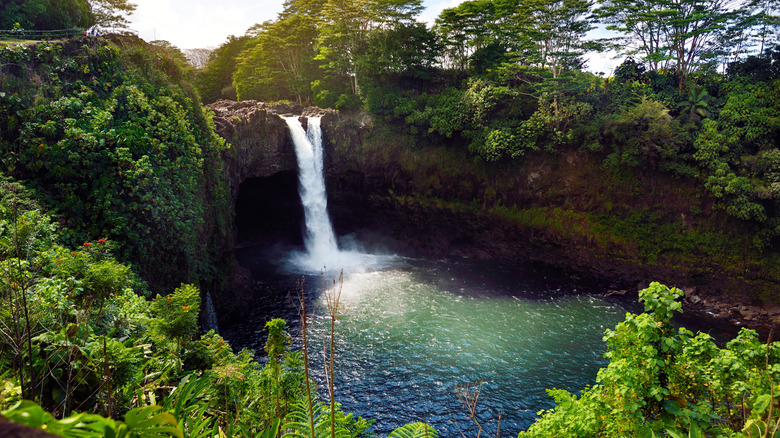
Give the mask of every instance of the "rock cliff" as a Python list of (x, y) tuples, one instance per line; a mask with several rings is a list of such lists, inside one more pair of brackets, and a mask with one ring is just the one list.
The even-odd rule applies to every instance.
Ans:
[(248, 178), (257, 177), (267, 177), (284, 170), (296, 170), (296, 157), (289, 138), (286, 124), (278, 115), (277, 111), (266, 105), (255, 101), (246, 101), (240, 102), (221, 100), (209, 105), (214, 114), (214, 121), (217, 133), (229, 143), (231, 147), (223, 153), (223, 160), (228, 170), (231, 195), (234, 205), (240, 184)]

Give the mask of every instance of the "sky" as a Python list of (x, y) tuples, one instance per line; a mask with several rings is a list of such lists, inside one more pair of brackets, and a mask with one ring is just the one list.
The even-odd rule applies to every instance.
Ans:
[[(145, 40), (166, 40), (181, 49), (204, 48), (215, 48), (225, 42), (230, 35), (241, 36), (252, 25), (276, 19), (277, 15), (283, 8), (283, 0), (129, 0), (137, 5), (136, 11), (130, 17), (130, 28), (139, 32), (139, 36)], [(425, 9), (419, 19), (431, 24), (443, 9), (456, 6), (464, 0), (423, 0)], [(588, 70), (609, 74), (619, 62), (611, 59), (609, 55), (597, 54), (589, 57)]]

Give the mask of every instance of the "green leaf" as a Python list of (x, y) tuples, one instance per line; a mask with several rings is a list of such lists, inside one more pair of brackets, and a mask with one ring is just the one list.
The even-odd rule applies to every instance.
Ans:
[(705, 438), (703, 433), (696, 423), (691, 423), (688, 436), (690, 438)]
[(421, 422), (407, 424), (396, 429), (389, 434), (387, 438), (417, 438), (438, 437), (438, 433), (431, 425)]
[(639, 437), (644, 438), (656, 438), (657, 436), (653, 430), (647, 427), (642, 427), (639, 431)]
[(682, 412), (682, 410), (679, 403), (675, 401), (669, 400), (664, 400), (663, 405), (665, 410), (669, 413), (673, 415), (680, 415)]
[(771, 402), (771, 394), (760, 394), (756, 399), (753, 406), (754, 413), (761, 415), (766, 411), (768, 407)]
[(751, 419), (747, 421), (747, 422), (741, 432), (748, 434), (746, 435), (751, 438), (755, 438), (762, 437), (766, 428), (766, 424), (761, 420)]
[(167, 437), (174, 436), (178, 438), (183, 438), (183, 433), (178, 429), (175, 417), (169, 413), (155, 413), (163, 409), (157, 405), (153, 405), (133, 409), (125, 415), (125, 422), (130, 433), (139, 435), (141, 437), (148, 438)]
[(279, 434), (281, 423), (280, 419), (277, 419), (274, 423), (268, 426), (257, 438), (276, 438)]
[(22, 400), (7, 410), (2, 412), (3, 416), (14, 422), (34, 428), (41, 428), (43, 425), (52, 420), (51, 415), (46, 412), (38, 405), (32, 401)]

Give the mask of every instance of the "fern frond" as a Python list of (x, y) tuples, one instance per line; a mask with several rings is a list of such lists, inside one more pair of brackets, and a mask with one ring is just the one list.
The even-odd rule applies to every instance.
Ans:
[(438, 433), (434, 427), (422, 422), (416, 422), (407, 424), (396, 429), (389, 434), (387, 438), (434, 438), (438, 437)]
[[(285, 418), (285, 422), (282, 428), (285, 432), (282, 438), (310, 438), (313, 436), (316, 438), (331, 438), (330, 421), (330, 415), (328, 410), (328, 406), (322, 403), (318, 403), (313, 407), (314, 421), (314, 433), (312, 434), (309, 421), (307, 399), (299, 399), (291, 408), (289, 413)], [(337, 423), (335, 432), (335, 436), (339, 438), (351, 438), (349, 431)]]

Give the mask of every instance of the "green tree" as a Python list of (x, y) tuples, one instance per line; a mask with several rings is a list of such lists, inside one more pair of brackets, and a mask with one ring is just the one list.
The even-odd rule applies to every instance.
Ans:
[(712, 53), (724, 49), (718, 44), (732, 44), (733, 41), (717, 37), (726, 29), (734, 25), (738, 16), (727, 0), (643, 0), (639, 1), (627, 0), (606, 0), (594, 12), (607, 24), (608, 29), (616, 31), (624, 35), (619, 39), (618, 50), (627, 55), (640, 55), (652, 70), (673, 69), (683, 76), (687, 75), (699, 66), (702, 59)]
[(503, 32), (504, 28), (501, 24), (508, 14), (504, 6), (505, 2), (498, 2), (486, 0), (469, 0), (461, 3), (457, 6), (443, 10), (437, 18), (434, 29), (440, 35), (444, 48), (445, 66), (465, 70), (468, 65), (469, 58), (477, 52), (499, 42), (504, 43), (500, 46), (505, 49), (514, 39)]
[(319, 28), (320, 32), (318, 40), (319, 53), (316, 58), (323, 61), (328, 73), (332, 76), (349, 78), (352, 94), (359, 94), (361, 81), (359, 64), (369, 64), (367, 47), (369, 34), (378, 29), (392, 29), (413, 23), (415, 17), (422, 9), (421, 0), (360, 0), (356, 1), (338, 0), (330, 0), (323, 6)]
[(226, 42), (210, 53), (208, 61), (204, 69), (196, 75), (194, 82), (204, 103), (211, 103), (220, 99), (228, 99), (237, 100), (237, 95), (236, 90), (233, 84), (233, 77), (238, 60), (238, 56), (244, 48), (251, 37), (248, 35), (237, 37), (230, 35)]
[(584, 40), (585, 34), (594, 27), (586, 17), (591, 7), (591, 2), (586, 0), (536, 0), (523, 3), (512, 18), (513, 28), (518, 30), (524, 40), (524, 47), (529, 43), (533, 44), (533, 50), (526, 51), (521, 62), (527, 65), (536, 65), (550, 70), (553, 80), (560, 78), (567, 69), (579, 68), (582, 62), (578, 58), (587, 51), (588, 45)]
[(167, 56), (176, 62), (181, 70), (187, 75), (192, 70), (191, 65), (183, 52), (177, 47), (168, 41), (166, 40), (154, 40), (149, 42), (149, 44), (165, 52)]
[(128, 17), (135, 11), (137, 5), (128, 0), (88, 0), (90, 19), (91, 24), (103, 27), (107, 27), (124, 28), (128, 27), (129, 21)]
[(597, 372), (597, 383), (581, 391), (579, 397), (564, 390), (547, 390), (557, 403), (555, 408), (540, 412), (541, 418), (526, 431), (519, 433), (520, 437), (548, 437), (552, 436), (583, 437), (722, 436), (762, 436), (747, 432), (749, 427), (776, 423), (776, 418), (766, 408), (777, 399), (776, 383), (780, 377), (780, 343), (762, 344), (754, 331), (745, 329), (723, 348), (718, 348), (712, 338), (704, 333), (694, 334), (685, 328), (675, 329), (671, 317), (683, 309), (679, 301), (683, 291), (652, 282), (649, 287), (639, 292), (640, 301), (644, 302), (644, 312), (638, 315), (630, 314), (612, 330), (607, 330), (604, 338), (607, 348), (608, 365)]
[(277, 21), (264, 23), (258, 27), (257, 36), (246, 43), (246, 48), (238, 57), (233, 79), (238, 99), (243, 100), (249, 99), (270, 100), (293, 99), (300, 103), (311, 101), (311, 92), (310, 83), (314, 80), (317, 70), (314, 58), (315, 54), (314, 41), (318, 35), (315, 17), (301, 13), (283, 14)]
[(399, 101), (416, 90), (422, 89), (435, 71), (435, 56), (439, 47), (435, 35), (422, 22), (389, 29), (378, 29), (370, 34), (367, 45), (367, 56), (362, 58), (358, 66), (358, 70), (364, 79), (362, 93), (367, 106), (376, 114), (383, 112), (396, 112)]
[(707, 117), (709, 109), (709, 101), (710, 97), (706, 90), (703, 88), (697, 92), (695, 89), (691, 89), (687, 100), (679, 103), (678, 106), (680, 110), (680, 114), (687, 117), (689, 122), (693, 122), (697, 117), (702, 118)]
[(752, 27), (752, 32), (749, 34), (753, 45), (757, 45), (757, 52), (760, 56), (764, 54), (764, 50), (772, 47), (780, 43), (780, 2), (777, 0), (749, 0), (745, 8), (750, 15), (745, 19), (748, 25)]
[(88, 4), (87, 0), (8, 0), (0, 3), (0, 29), (11, 30), (16, 22), (24, 29), (43, 30), (54, 30), (87, 27), (90, 23), (90, 17)]
[(364, 76), (373, 76), (379, 78), (395, 75), (406, 78), (423, 78), (428, 77), (436, 62), (436, 54), (439, 47), (434, 34), (422, 23), (403, 24), (387, 29), (377, 29), (368, 36), (367, 47), (367, 55), (361, 59), (358, 68)]
[[(519, 56), (521, 64), (537, 66), (551, 73), (537, 86), (541, 92), (551, 98), (554, 118), (560, 118), (562, 110), (559, 101), (571, 91), (572, 77), (565, 74), (582, 66), (581, 55), (587, 51), (588, 45), (584, 40), (585, 34), (593, 27), (586, 17), (591, 7), (591, 2), (586, 0), (537, 0), (524, 3), (513, 19), (515, 28), (519, 30), (527, 50)], [(555, 129), (562, 130), (559, 123)]]
[(749, 178), (743, 176), (739, 176), (731, 170), (728, 164), (720, 162), (717, 166), (713, 174), (708, 176), (705, 186), (718, 201), (718, 206), (725, 209), (728, 214), (743, 220), (754, 220), (759, 222), (763, 222), (767, 220), (767, 213), (765, 207), (756, 201), (756, 188)]
[(608, 162), (616, 168), (627, 166), (635, 167), (646, 166), (656, 169), (661, 161), (674, 155), (675, 150), (679, 147), (679, 142), (676, 138), (675, 122), (669, 114), (669, 110), (660, 102), (644, 98), (639, 104), (614, 115), (606, 122), (604, 128), (605, 140), (610, 142), (614, 151), (608, 158)]
[(172, 350), (176, 358), (178, 369), (181, 370), (181, 348), (189, 342), (197, 332), (198, 326), (197, 322), (200, 309), (200, 292), (196, 286), (183, 284), (172, 293), (166, 296), (157, 295), (152, 304), (151, 308), (155, 318), (152, 322), (151, 327), (158, 336), (163, 344), (175, 341), (175, 346)]

